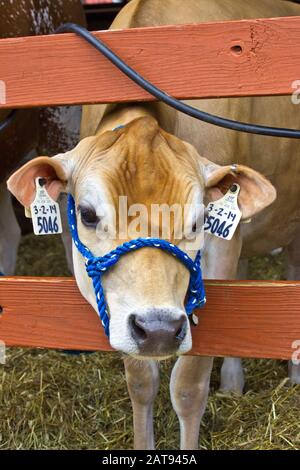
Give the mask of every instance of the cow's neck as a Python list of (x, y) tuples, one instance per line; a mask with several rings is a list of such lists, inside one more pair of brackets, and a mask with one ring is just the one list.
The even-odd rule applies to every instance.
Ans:
[(230, 241), (221, 239), (209, 234), (205, 234), (205, 240), (204, 247), (202, 250), (202, 265), (203, 277), (207, 279), (235, 279), (242, 246), (242, 240), (239, 227)]
[(113, 108), (105, 114), (97, 130), (97, 134), (103, 133), (103, 132), (114, 129), (120, 125), (125, 125), (137, 118), (147, 116), (154, 116), (154, 112), (149, 107), (141, 105), (140, 106), (136, 105), (128, 106)]

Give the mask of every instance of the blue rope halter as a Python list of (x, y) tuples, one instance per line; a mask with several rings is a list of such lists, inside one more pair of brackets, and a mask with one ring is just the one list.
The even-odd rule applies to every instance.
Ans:
[(190, 272), (190, 279), (187, 297), (187, 301), (185, 306), (187, 314), (190, 316), (195, 308), (201, 307), (205, 304), (206, 300), (200, 262), (201, 258), (200, 250), (198, 251), (194, 261), (183, 251), (173, 244), (165, 240), (154, 238), (140, 238), (127, 242), (101, 257), (95, 257), (91, 252), (80, 240), (78, 235), (75, 203), (73, 198), (69, 193), (68, 200), (68, 217), (69, 225), (73, 241), (78, 250), (85, 259), (86, 270), (93, 283), (99, 315), (106, 334), (109, 337), (109, 319), (105, 296), (101, 280), (104, 273), (118, 262), (121, 256), (144, 247), (154, 247), (165, 251), (171, 254), (184, 264)]

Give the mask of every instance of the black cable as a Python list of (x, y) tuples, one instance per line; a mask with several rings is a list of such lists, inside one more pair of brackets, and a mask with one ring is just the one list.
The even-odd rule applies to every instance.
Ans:
[(102, 41), (98, 39), (83, 27), (73, 23), (65, 23), (56, 30), (56, 33), (61, 33), (72, 32), (80, 36), (100, 52), (109, 60), (121, 71), (133, 81), (153, 96), (159, 100), (181, 112), (182, 112), (192, 117), (210, 124), (237, 131), (268, 136), (300, 139), (300, 131), (295, 129), (277, 128), (259, 125), (255, 125), (223, 118), (204, 112), (194, 107), (188, 105), (172, 97), (164, 92), (148, 81), (128, 65), (107, 46)]
[(17, 114), (15, 109), (14, 109), (10, 111), (10, 112), (3, 121), (0, 122), (0, 132), (4, 131), (14, 120)]

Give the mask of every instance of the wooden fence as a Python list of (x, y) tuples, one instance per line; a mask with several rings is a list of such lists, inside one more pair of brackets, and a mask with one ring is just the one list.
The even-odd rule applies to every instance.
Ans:
[[(99, 32), (94, 34), (102, 39), (132, 67), (171, 95), (181, 99), (293, 94), (293, 82), (300, 78), (300, 17), (207, 23), (199, 25), (175, 26)], [(13, 108), (63, 104), (144, 101), (153, 99), (119, 72), (98, 53), (81, 39), (72, 34), (6, 39), (0, 40), (0, 80), (5, 83), (6, 101), (0, 108)], [(193, 354), (224, 356), (264, 357), (289, 359), (296, 348), (296, 341), (300, 339), (300, 282), (240, 282), (206, 281), (208, 303), (200, 312), (199, 326), (193, 328)], [(73, 279), (57, 278), (15, 278), (2, 277), (0, 281), (0, 339), (10, 346), (110, 350), (96, 312), (82, 298)]]

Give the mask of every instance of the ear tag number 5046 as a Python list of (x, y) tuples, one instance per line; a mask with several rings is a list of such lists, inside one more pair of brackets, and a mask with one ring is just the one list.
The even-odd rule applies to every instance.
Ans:
[(242, 214), (238, 206), (238, 196), (240, 191), (240, 187), (238, 184), (234, 184), (222, 198), (216, 201), (209, 203), (207, 207), (207, 213), (205, 219), (204, 231), (223, 239), (227, 240), (231, 240), (241, 219)]
[(30, 207), (34, 233), (36, 235), (42, 235), (57, 234), (62, 233), (62, 228), (59, 204), (51, 198), (47, 191), (45, 184), (45, 180), (42, 178), (36, 178), (35, 182), (36, 186), (36, 195), (34, 200)]

